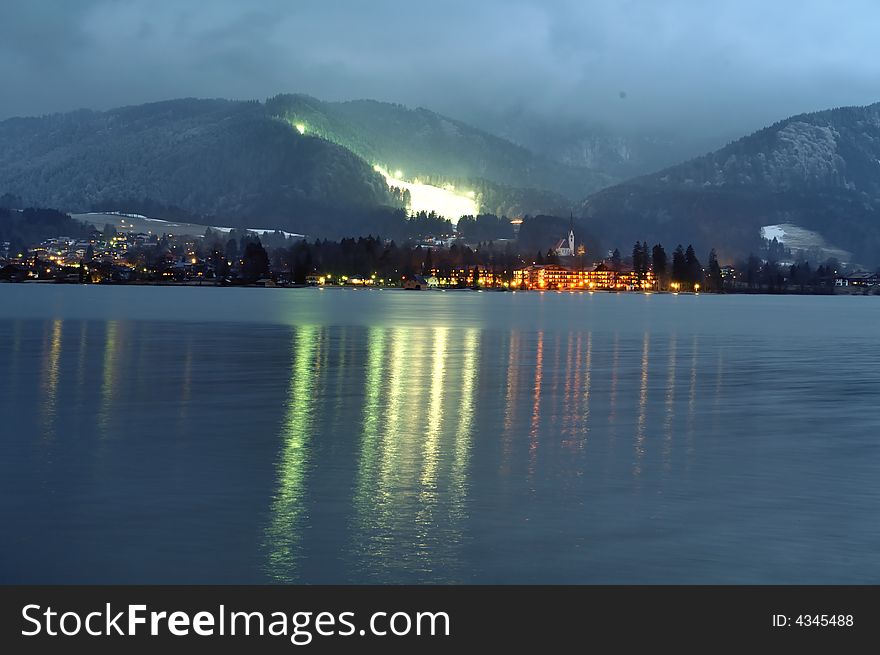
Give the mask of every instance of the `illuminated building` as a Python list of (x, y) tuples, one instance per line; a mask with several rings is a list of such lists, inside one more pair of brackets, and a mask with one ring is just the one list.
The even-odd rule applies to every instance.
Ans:
[(862, 271), (858, 271), (845, 276), (836, 276), (834, 285), (844, 287), (852, 286), (863, 287), (870, 287), (880, 285), (880, 274)]
[(526, 289), (584, 289), (585, 271), (572, 269), (556, 264), (547, 264), (545, 265), (533, 265), (514, 271), (514, 287)]
[(618, 272), (610, 270), (601, 265), (590, 271), (572, 268), (556, 264), (533, 265), (515, 270), (513, 274), (514, 287), (519, 289), (546, 290), (648, 290), (654, 289), (655, 279), (651, 272), (645, 273), (640, 281), (633, 271), (624, 271)]
[[(475, 265), (444, 269), (433, 268), (428, 279), (429, 286), (433, 287), (478, 286), (486, 288), (501, 288), (505, 286), (505, 277), (506, 271), (502, 274), (487, 268)], [(476, 285), (473, 277), (477, 275)]]
[(653, 272), (649, 271), (643, 274), (641, 279), (634, 271), (622, 271), (614, 274), (614, 288), (639, 291), (646, 291), (654, 289), (656, 282)]

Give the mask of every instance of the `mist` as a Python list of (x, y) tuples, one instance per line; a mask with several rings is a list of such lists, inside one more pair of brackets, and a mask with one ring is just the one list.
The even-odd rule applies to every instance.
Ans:
[(735, 1), (641, 0), (617, 1), (535, 0), (427, 3), (388, 1), (263, 1), (32, 0), (4, 2), (0, 14), (0, 118), (89, 108), (100, 109), (185, 96), (260, 99), (282, 92), (303, 92), (328, 100), (368, 98), (426, 107), (466, 120), (484, 123), (512, 113), (541, 120), (602, 125), (625, 130), (659, 129), (704, 134), (747, 132), (794, 113), (880, 100), (880, 60), (876, 38), (880, 6), (868, 0)]

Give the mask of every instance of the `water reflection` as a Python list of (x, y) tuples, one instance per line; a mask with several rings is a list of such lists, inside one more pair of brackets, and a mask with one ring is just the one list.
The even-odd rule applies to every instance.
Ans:
[(355, 544), (348, 547), (358, 558), (365, 552), (374, 552), (379, 545), (372, 538), (371, 526), (373, 525), (374, 509), (373, 503), (387, 500), (376, 497), (376, 481), (380, 471), (379, 459), (384, 447), (380, 440), (381, 406), (386, 380), (384, 375), (386, 343), (389, 331), (376, 327), (369, 329), (367, 351), (367, 365), (364, 390), (364, 404), (358, 461), (357, 479), (354, 503), (356, 512), (352, 532), (355, 536)]
[(638, 477), (641, 473), (641, 461), (645, 453), (645, 443), (647, 423), (648, 390), (649, 360), (649, 349), (650, 337), (648, 332), (644, 333), (641, 363), (641, 367), (635, 442), (634, 449), (636, 458), (633, 469), (633, 475)]
[(320, 360), (321, 332), (313, 326), (302, 326), (295, 329), (292, 347), (290, 375), (285, 419), (282, 430), (282, 450), (278, 468), (278, 486), (271, 507), (271, 523), (267, 531), (268, 563), (268, 575), (276, 581), (289, 582), (296, 580), (302, 554), (300, 548), (302, 537), (306, 495), (306, 473), (310, 456), (311, 429), (315, 408), (315, 396), (313, 390), (317, 365)]
[(61, 352), (62, 343), (63, 323), (59, 318), (51, 322), (51, 334), (48, 344), (44, 344), (44, 351), (41, 392), (42, 396), (42, 404), (41, 419), (44, 437), (50, 439), (54, 436), (57, 406), (57, 390), (60, 373), (60, 367), (59, 363)]
[[(149, 540), (160, 519), (130, 509), (145, 497), (172, 516), (182, 545), (163, 565), (200, 567), (187, 550), (201, 543), (203, 556), (259, 573), (256, 582), (454, 582), (511, 580), (531, 566), (570, 574), (572, 582), (595, 575), (589, 559), (638, 521), (650, 518), (652, 534), (675, 534), (688, 507), (673, 509), (677, 498), (692, 498), (700, 476), (682, 474), (706, 463), (711, 449), (728, 440), (703, 438), (740, 427), (721, 424), (716, 412), (762, 402), (749, 385), (735, 383), (740, 351), (709, 335), (579, 329), (490, 330), (447, 326), (300, 326), (253, 333), (229, 326), (212, 329), (212, 343), (158, 323), (57, 321), (1, 323), (0, 375), (19, 380), (0, 401), (6, 419), (26, 441), (2, 441), (11, 457), (33, 479), (43, 479), (61, 505), (53, 524), (74, 525), (124, 553)], [(52, 455), (61, 465), (34, 467), (33, 445), (53, 436)], [(126, 439), (88, 439), (95, 429), (105, 437), (125, 429)], [(548, 550), (563, 559), (534, 562), (534, 553)], [(113, 513), (116, 528), (96, 510)], [(609, 545), (605, 564), (617, 556)], [(218, 544), (203, 544), (207, 532)], [(18, 474), (7, 464), (7, 479)]]
[(101, 385), (101, 399), (97, 422), (100, 435), (103, 439), (109, 436), (109, 424), (113, 414), (113, 399), (117, 389), (117, 362), (119, 345), (118, 340), (120, 329), (119, 321), (108, 321), (106, 325), (103, 360), (103, 373)]
[(544, 358), (544, 331), (539, 331), (537, 337), (537, 343), (535, 348), (534, 379), (532, 387), (533, 396), (531, 420), (529, 431), (529, 465), (528, 472), (530, 476), (534, 475), (536, 462), (538, 446), (539, 429), (540, 425)]
[[(586, 336), (586, 354), (582, 367), (577, 367), (578, 375), (582, 370), (583, 380), (583, 392), (580, 396), (580, 412), (579, 421), (582, 437), (579, 444), (582, 449), (586, 444), (587, 436), (590, 430), (590, 402), (592, 378), (592, 333), (588, 332)], [(578, 359), (580, 362), (580, 355)]]
[(518, 381), (520, 350), (520, 332), (511, 330), (508, 335), (506, 373), (502, 443), (502, 453), (500, 467), (502, 475), (506, 475), (510, 473), (513, 434), (513, 428), (517, 416), (516, 409), (520, 406), (517, 401), (519, 392)]
[(480, 333), (473, 328), (465, 330), (464, 341), (464, 353), (462, 365), (462, 380), (459, 424), (455, 435), (453, 464), (451, 476), (452, 496), (452, 504), (451, 511), (457, 521), (463, 522), (466, 518), (465, 505), (468, 487), (468, 469), (472, 447), (474, 415), (477, 405), (475, 398), (479, 380)]
[(574, 423), (575, 419), (573, 403), (580, 377), (575, 372), (579, 357), (575, 350), (575, 344), (580, 335), (569, 333), (567, 337), (567, 344), (565, 362), (565, 376), (563, 398), (562, 423), (560, 432), (566, 445), (571, 446), (574, 432)]
[(611, 437), (615, 437), (615, 426), (617, 415), (617, 398), (619, 369), (620, 351), (620, 344), (619, 333), (615, 333), (613, 339), (613, 347), (610, 386), (609, 415), (608, 419)]
[(468, 469), (478, 376), (479, 332), (471, 328), (460, 332), (441, 327), (418, 329), (373, 329), (369, 330), (355, 498), (352, 540), (349, 547), (358, 564), (358, 574), (370, 580), (387, 581), (418, 579), (430, 580), (439, 575), (455, 580), (456, 554), (461, 542), (468, 485)]
[[(722, 389), (724, 374), (724, 350), (719, 349), (717, 357), (716, 370), (716, 377), (714, 399), (713, 404), (716, 411), (720, 406), (722, 395)], [(718, 417), (717, 412), (714, 416)]]
[(694, 451), (695, 422), (696, 416), (698, 361), (699, 343), (699, 336), (695, 334), (692, 340), (692, 351), (690, 371), (690, 383), (689, 388), (686, 439), (687, 446), (686, 450), (687, 460), (690, 464)]
[(677, 361), (676, 357), (677, 343), (677, 336), (673, 333), (669, 338), (667, 372), (664, 409), (663, 430), (664, 445), (663, 450), (663, 461), (664, 469), (668, 472), (671, 465), (671, 456), (673, 445), (673, 429), (675, 414), (675, 407), (676, 371)]
[(440, 327), (434, 329), (432, 334), (434, 351), (431, 374), (430, 391), (427, 422), (425, 434), (425, 452), (423, 472), (421, 477), (422, 497), (423, 502), (429, 502), (434, 497), (437, 470), (440, 429), (443, 418), (443, 398), (447, 381), (444, 374), (446, 367), (448, 328)]
[(349, 330), (345, 327), (340, 327), (338, 342), (331, 347), (338, 353), (338, 364), (336, 365), (335, 388), (333, 395), (335, 398), (335, 403), (333, 413), (334, 425), (338, 425), (345, 397), (344, 389), (347, 375), (353, 364), (350, 364), (349, 359), (351, 357), (350, 348)]
[(75, 407), (78, 413), (81, 410), (86, 392), (86, 360), (88, 348), (88, 331), (89, 323), (86, 321), (81, 321), (80, 326), (76, 371), (76, 398)]
[[(328, 438), (327, 425), (354, 428), (353, 471), (347, 510), (336, 509), (344, 514), (349, 565), (339, 579), (377, 582), (458, 581), (467, 576), (458, 559), (469, 538), (470, 499), (474, 486), (471, 460), (477, 423), (491, 414), (482, 410), (495, 392), (500, 402), (498, 424), (483, 427), (491, 443), (497, 429), (500, 462), (495, 471), (514, 488), (528, 479), (529, 493), (537, 499), (537, 484), (548, 466), (565, 466), (567, 493), (580, 494), (584, 485), (597, 483), (596, 475), (615, 476), (614, 433), (631, 426), (630, 474), (639, 479), (637, 489), (651, 483), (648, 473), (655, 464), (667, 479), (675, 451), (676, 416), (682, 405), (678, 398), (679, 339), (674, 333), (663, 338), (644, 332), (638, 339), (579, 330), (561, 334), (538, 331), (529, 337), (515, 331), (501, 339), (488, 340), (485, 332), (475, 328), (373, 326), (360, 335), (307, 326), (294, 329), (286, 406), (270, 524), (266, 530), (267, 574), (276, 581), (308, 580), (306, 561), (317, 556), (303, 538), (320, 527), (325, 510), (320, 498), (311, 496), (320, 479), (343, 463), (328, 461), (326, 452), (345, 457), (343, 450), (314, 441), (316, 431)], [(692, 450), (696, 438), (699, 343), (694, 339), (687, 354), (688, 375), (684, 405), (686, 444)], [(611, 467), (588, 476), (585, 449), (589, 433), (596, 448), (607, 453)], [(331, 379), (333, 417), (325, 420), (316, 416), (327, 406), (323, 391)], [(652, 350), (661, 351), (661, 372), (652, 375)], [(608, 407), (608, 414), (591, 417), (591, 406)], [(184, 390), (188, 383), (188, 357), (183, 364)], [(363, 347), (344, 348), (347, 339)], [(485, 349), (490, 366), (480, 362)], [(651, 441), (661, 446), (652, 455)]]

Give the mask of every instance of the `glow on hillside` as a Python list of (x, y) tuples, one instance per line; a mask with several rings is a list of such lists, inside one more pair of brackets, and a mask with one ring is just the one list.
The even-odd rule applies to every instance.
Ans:
[(433, 211), (437, 214), (449, 219), (453, 224), (457, 224), (459, 218), (464, 215), (475, 215), (479, 214), (479, 207), (475, 199), (476, 195), (474, 191), (457, 191), (454, 186), (448, 184), (441, 188), (436, 186), (425, 184), (416, 178), (411, 181), (406, 180), (403, 171), (395, 170), (393, 174), (377, 164), (373, 169), (384, 177), (389, 187), (397, 187), (409, 191), (411, 202), (408, 208), (410, 212), (417, 213), (422, 211), (429, 212)]
[(296, 123), (294, 127), (301, 135), (304, 134), (306, 129), (304, 124), (302, 123)]

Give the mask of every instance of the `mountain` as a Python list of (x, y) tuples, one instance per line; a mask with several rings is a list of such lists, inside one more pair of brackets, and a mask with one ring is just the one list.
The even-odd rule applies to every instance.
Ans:
[[(178, 220), (242, 226), (258, 224), (319, 236), (376, 230), (388, 224), (388, 217), (411, 201), (416, 190), (428, 189), (427, 200), (446, 194), (480, 211), (509, 215), (548, 213), (569, 214), (576, 198), (611, 181), (590, 171), (554, 162), (504, 140), (429, 111), (370, 101), (327, 103), (304, 95), (281, 95), (264, 102), (184, 99), (121, 108), (103, 112), (85, 110), (34, 118), (16, 118), (0, 122), (0, 190), (21, 197), (27, 205), (56, 207), (69, 212), (116, 210)], [(394, 190), (379, 171), (399, 171), (404, 178)]]
[(81, 111), (38, 118), (11, 119), (0, 123), (0, 188), (22, 197), (27, 204), (56, 207), (75, 212), (97, 209), (148, 210), (170, 217), (205, 217), (242, 220), (261, 217), (281, 225), (294, 216), (336, 211), (345, 207), (391, 205), (395, 202), (382, 178), (356, 155), (330, 142), (300, 135), (267, 114), (260, 103), (186, 99), (116, 109), (108, 112)]
[(526, 148), (459, 121), (446, 117), (424, 108), (410, 109), (401, 105), (367, 100), (340, 102), (324, 102), (305, 95), (279, 95), (267, 101), (266, 106), (270, 113), (321, 137), (339, 143), (367, 161), (389, 170), (402, 170), (406, 176), (439, 183), (451, 181), (474, 185), (481, 183), (522, 190), (527, 189), (555, 194), (563, 198), (579, 198), (588, 192), (610, 185), (613, 179), (602, 173), (580, 167), (567, 165), (536, 154)]
[(692, 241), (701, 253), (713, 247), (729, 259), (759, 249), (761, 227), (787, 224), (819, 234), (827, 244), (851, 252), (855, 262), (872, 265), (880, 262), (880, 103), (864, 107), (849, 107), (793, 116), (738, 140), (714, 152), (650, 175), (640, 177), (589, 196), (583, 203), (582, 213), (609, 241), (626, 246), (637, 239), (674, 245), (681, 241)]

